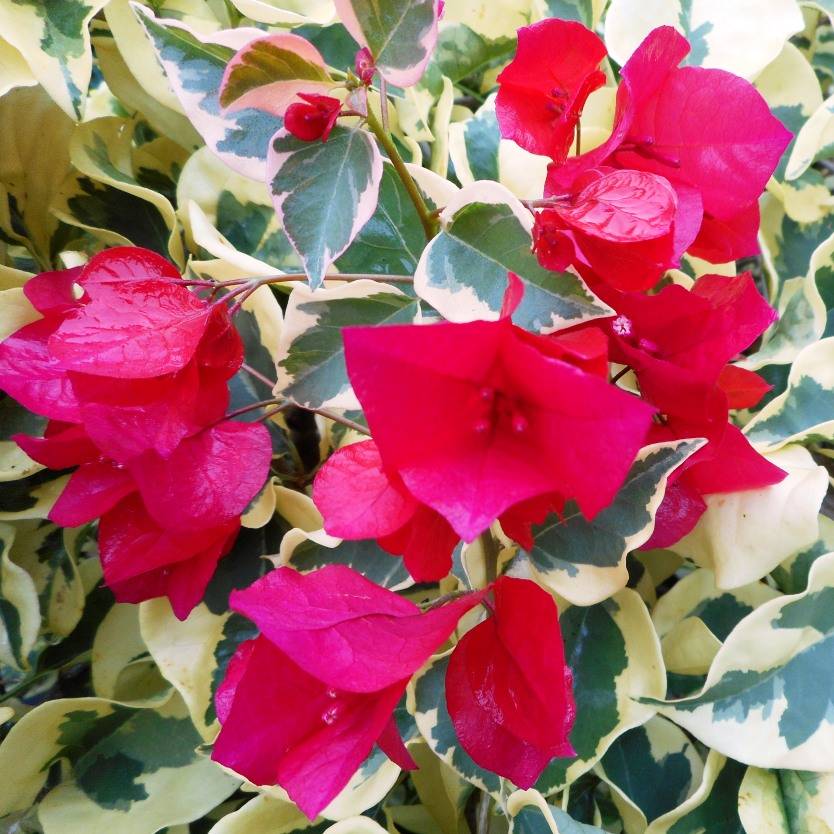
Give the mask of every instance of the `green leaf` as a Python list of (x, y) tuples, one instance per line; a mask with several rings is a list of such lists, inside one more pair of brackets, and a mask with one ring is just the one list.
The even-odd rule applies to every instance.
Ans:
[(371, 274), (413, 275), (426, 242), (419, 217), (413, 204), (401, 180), (390, 164), (384, 164), (378, 203), (372, 216), (359, 232), (353, 242), (335, 263), (341, 272)]
[(610, 599), (592, 606), (570, 606), (561, 613), (560, 621), (565, 647), (566, 661), (573, 673), (577, 717), (569, 739), (578, 755), (573, 758), (556, 759), (545, 770), (536, 785), (537, 789), (548, 795), (574, 781), (589, 770), (605, 753), (614, 740), (628, 730), (645, 722), (655, 713), (636, 700), (647, 692), (665, 692), (665, 678), (659, 644), (644, 603), (634, 590), (624, 589)]
[(738, 812), (739, 790), (744, 773), (744, 766), (725, 758), (710, 750), (705, 766), (703, 780), (694, 794), (676, 809), (662, 816), (649, 826), (645, 834), (721, 834), (749, 834), (742, 825)]
[(532, 252), (532, 216), (512, 194), (497, 183), (477, 182), (458, 193), (441, 215), (445, 227), (425, 248), (415, 275), (415, 291), (450, 321), (494, 320), (498, 318), (510, 271), (518, 275), (525, 288), (523, 300), (513, 316), (513, 321), (524, 329), (547, 333), (594, 318), (610, 315), (610, 309), (599, 301), (574, 274), (547, 271), (540, 266)]
[(121, 834), (142, 834), (198, 818), (235, 791), (240, 782), (195, 750), (201, 741), (178, 696), (156, 709), (136, 709), (99, 698), (61, 699), (47, 702), (29, 712), (14, 726), (0, 748), (0, 776), (5, 787), (0, 799), (0, 815), (29, 806), (46, 782), (50, 764), (63, 759), (68, 764), (67, 777), (49, 789), (38, 810), (45, 834), (84, 834), (93, 831), (117, 831)]
[(11, 560), (11, 551), (15, 536), (15, 528), (7, 524), (0, 524), (0, 662), (21, 670), (27, 669), (29, 665), (29, 654), (35, 643), (40, 625), (41, 617), (38, 596), (34, 582), (27, 572)]
[(348, 247), (375, 211), (382, 174), (382, 159), (374, 139), (365, 130), (335, 127), (326, 142), (304, 142), (281, 129), (273, 138), (268, 161), (268, 178), (275, 207), (288, 237), (301, 259), (313, 290), (320, 286), (329, 267)]
[(85, 100), (93, 63), (88, 25), (93, 16), (106, 4), (107, 0), (62, 0), (58, 2), (45, 2), (41, 0), (0, 0), (0, 30), (5, 40), (18, 49), (28, 63), (33, 75), (66, 114), (78, 121), (83, 117)]
[(479, 74), (489, 67), (497, 65), (511, 58), (516, 46), (515, 38), (503, 37), (489, 39), (478, 33), (464, 23), (458, 23), (444, 26), (439, 33), (436, 46), (431, 60), (430, 71), (436, 67), (440, 75), (445, 76), (455, 83)]
[(834, 554), (829, 554), (813, 564), (807, 591), (794, 597), (779, 597), (759, 607), (736, 626), (716, 656), (702, 692), (678, 701), (652, 701), (661, 711), (707, 745), (739, 761), (760, 767), (834, 771), (834, 750), (830, 742), (834, 728), (834, 673)]
[(348, 283), (341, 287), (313, 292), (303, 286), (294, 289), (287, 307), (279, 350), (278, 371), (279, 392), (304, 407), (356, 409), (360, 407), (350, 386), (345, 365), (341, 328), (354, 325), (375, 325), (412, 322), (418, 311), (419, 303), (389, 286), (365, 280)]
[(587, 605), (605, 598), (627, 584), (626, 555), (648, 540), (653, 530), (655, 514), (662, 500), (669, 475), (702, 445), (704, 441), (691, 440), (647, 446), (641, 451), (612, 503), (588, 522), (573, 503), (569, 502), (561, 515), (552, 515), (541, 525), (534, 528), (534, 545), (530, 553), (532, 567), (539, 580), (575, 604)]
[(677, 807), (689, 797), (700, 783), (703, 772), (703, 763), (694, 745), (682, 730), (666, 719), (656, 715), (644, 725), (628, 731), (618, 738), (608, 750), (596, 770), (613, 789), (614, 799), (626, 824), (627, 834), (643, 834), (648, 823)]
[(791, 442), (828, 441), (834, 439), (834, 338), (827, 338), (803, 348), (793, 364), (788, 377), (787, 390), (767, 404), (746, 427), (745, 431), (750, 441), (771, 449), (777, 449)]
[(534, 790), (516, 791), (507, 799), (507, 811), (510, 818), (510, 834), (603, 834), (603, 829), (575, 821), (563, 810), (547, 803), (540, 793)]
[(436, 0), (415, 0), (405, 3), (394, 0), (335, 0), (336, 9), (342, 21), (352, 36), (361, 44), (368, 47), (382, 76), (393, 86), (407, 87), (415, 84), (422, 74), (429, 59), (437, 37)]
[[(135, 3), (131, 6), (142, 24), (183, 110), (205, 141), (232, 169), (250, 178), (264, 180), (266, 173), (266, 158), (270, 140), (281, 124), (281, 120), (262, 111), (249, 108), (224, 114), (219, 101), (218, 92), (226, 65), (237, 50), (216, 40), (222, 33), (206, 36), (199, 35), (183, 24), (158, 19), (145, 7)], [(239, 47), (253, 37), (251, 29), (224, 33)]]

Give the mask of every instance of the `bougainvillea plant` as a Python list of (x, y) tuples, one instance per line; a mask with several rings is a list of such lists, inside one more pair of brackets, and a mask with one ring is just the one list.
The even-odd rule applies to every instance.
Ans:
[(834, 456), (834, 77), (826, 3), (762, 0), (755, 4), (627, 0), (187, 0), (0, 0), (0, 830), (21, 834), (385, 834), (652, 834), (834, 832), (834, 526), (827, 498)]

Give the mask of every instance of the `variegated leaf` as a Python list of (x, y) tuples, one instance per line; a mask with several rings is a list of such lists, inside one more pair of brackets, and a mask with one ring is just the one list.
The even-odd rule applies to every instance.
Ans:
[(26, 670), (29, 666), (29, 655), (36, 641), (41, 621), (41, 615), (37, 590), (34, 582), (27, 572), (12, 560), (11, 553), (16, 531), (11, 524), (0, 524), (0, 599), (0, 662), (20, 670)]
[(344, 25), (357, 42), (368, 47), (382, 76), (391, 84), (400, 87), (407, 87), (416, 83), (425, 70), (437, 37), (438, 0), (415, 0), (405, 3), (394, 0), (335, 0), (336, 9)]
[[(721, 68), (752, 80), (778, 55), (787, 39), (805, 26), (797, 3), (792, 0), (737, 0), (731, 4), (715, 0), (611, 0), (605, 19), (605, 41), (611, 55), (616, 62), (622, 65), (652, 29), (664, 25), (674, 26), (689, 39), (693, 49), (685, 61), (691, 65)], [(750, 15), (758, 15), (762, 26), (750, 26)]]
[(412, 322), (419, 311), (418, 302), (392, 287), (372, 281), (360, 280), (336, 288), (313, 291), (300, 285), (293, 290), (286, 311), (279, 349), (278, 372), (278, 390), (284, 396), (306, 407), (356, 409), (360, 407), (348, 381), (341, 330), (345, 326)]
[(589, 522), (572, 503), (567, 505), (561, 515), (552, 515), (541, 525), (534, 527), (534, 546), (530, 553), (531, 565), (536, 576), (551, 589), (575, 604), (586, 605), (600, 601), (625, 586), (628, 576), (625, 562), (627, 554), (648, 540), (654, 528), (654, 515), (663, 498), (668, 475), (703, 445), (703, 441), (691, 440), (648, 446), (641, 451), (613, 502)]
[(590, 825), (576, 822), (564, 810), (547, 803), (543, 796), (536, 790), (527, 790), (514, 792), (507, 800), (507, 811), (510, 821), (510, 834), (603, 834), (603, 829)]
[(703, 762), (695, 746), (682, 730), (662, 716), (654, 716), (645, 724), (628, 731), (616, 740), (594, 770), (612, 788), (612, 797), (624, 822), (626, 834), (645, 834), (647, 824), (682, 804), (699, 786), (703, 773)]
[(306, 142), (298, 139), (281, 129), (274, 137), (270, 145), (267, 167), (268, 179), (275, 207), (290, 242), (299, 255), (313, 289), (320, 287), (329, 267), (350, 245), (376, 209), (382, 173), (382, 159), (375, 141), (368, 132), (360, 129), (335, 127), (326, 142)]
[(694, 696), (671, 702), (651, 701), (659, 710), (715, 750), (744, 763), (767, 768), (790, 768), (819, 771), (834, 770), (834, 723), (832, 716), (834, 629), (834, 553), (817, 560), (810, 572), (808, 589), (800, 595), (780, 597), (764, 604), (741, 621), (730, 634), (712, 664), (703, 691)]
[(0, 0), (0, 31), (5, 39), (20, 52), (28, 64), (32, 74), (67, 115), (79, 121), (82, 117), (93, 63), (88, 25), (93, 16), (106, 4), (106, 0), (64, 0), (58, 3), (39, 0)]
[(518, 275), (524, 286), (524, 296), (512, 320), (526, 329), (547, 333), (591, 319), (612, 314), (610, 309), (596, 298), (574, 274), (548, 271), (540, 266), (532, 252), (532, 216), (508, 190), (496, 183), (485, 181), (475, 183), (459, 192), (442, 213), (443, 229), (424, 251), (415, 274), (415, 291), (450, 321), (498, 320), (510, 270)]
[(158, 19), (144, 6), (134, 2), (131, 7), (142, 24), (183, 110), (208, 145), (229, 167), (250, 178), (263, 180), (266, 175), (266, 160), (270, 139), (281, 124), (280, 119), (258, 110), (246, 109), (224, 114), (219, 101), (218, 92), (226, 65), (238, 49), (263, 33), (256, 29), (244, 28), (202, 36), (185, 25), (169, 20)]
[(800, 446), (791, 446), (767, 454), (768, 460), (788, 473), (780, 483), (760, 489), (705, 496), (707, 509), (692, 531), (672, 547), (676, 552), (713, 571), (717, 586), (723, 589), (736, 588), (757, 580), (764, 576), (790, 555), (813, 544), (818, 539), (818, 512), (828, 486), (828, 477), (824, 467), (816, 465), (809, 452)]

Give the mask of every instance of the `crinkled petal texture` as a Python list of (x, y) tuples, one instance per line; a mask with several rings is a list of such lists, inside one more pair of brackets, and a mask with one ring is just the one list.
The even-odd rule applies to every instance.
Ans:
[(264, 636), (243, 645), (230, 664), (227, 676), (217, 693), (218, 713), (223, 725), (212, 752), (213, 759), (259, 785), (280, 784), (304, 813), (312, 820), (342, 790), (385, 730), (393, 710), (405, 690), (407, 679), (370, 693), (360, 693), (337, 691), (304, 670)]
[(127, 467), (137, 484), (149, 514), (160, 526), (173, 531), (185, 531), (228, 521), (241, 515), (266, 481), (272, 454), (271, 440), (267, 429), (261, 424), (224, 421), (182, 441), (167, 459), (154, 452), (148, 452), (130, 461)]
[(99, 527), (99, 545), (105, 581), (120, 602), (135, 603), (161, 596), (167, 596), (177, 617), (184, 620), (201, 599), (218, 561), (230, 548), (240, 527), (239, 518), (188, 532), (178, 532), (163, 529), (151, 518), (138, 494), (131, 494), (102, 516)]
[(49, 513), (49, 519), (60, 526), (69, 527), (79, 526), (98, 518), (115, 506), (123, 498), (136, 490), (136, 485), (130, 476), (123, 468), (119, 468), (110, 461), (96, 461), (82, 464), (73, 474)]
[(231, 607), (256, 622), (262, 636), (239, 648), (216, 695), (217, 712), (223, 726), (214, 747), (213, 758), (257, 784), (280, 784), (311, 819), (342, 790), (377, 741), (396, 762), (409, 767), (413, 765), (391, 723), (391, 715), (412, 674), (446, 641), (461, 616), (481, 600), (484, 593), (475, 593), (424, 613), (411, 602), (377, 586), (347, 567), (334, 565), (305, 575), (280, 567), (231, 597)]
[(589, 94), (605, 83), (605, 76), (598, 67), (607, 54), (603, 41), (580, 23), (556, 19), (547, 19), (518, 30), (518, 48), (513, 60), (498, 77), (499, 89), (496, 101), (496, 113), (502, 136), (513, 140), (523, 148), (533, 153), (548, 156), (557, 161), (564, 161), (573, 142), (576, 125)]
[(696, 235), (701, 224), (701, 201), (689, 189), (680, 196), (664, 177), (640, 171), (607, 169), (589, 172), (577, 181), (578, 191), (538, 213), (534, 230), (536, 251), (541, 264), (550, 269), (564, 269), (570, 265), (590, 267), (601, 279), (620, 290), (633, 291), (651, 288), (667, 269), (678, 266), (683, 252)]
[(61, 317), (51, 316), (26, 325), (0, 343), (0, 388), (30, 411), (52, 419), (71, 423), (80, 421), (79, 403), (63, 364), (49, 351), (48, 342), (61, 324)]
[(471, 541), (508, 508), (531, 497), (557, 492), (575, 499), (589, 518), (612, 500), (646, 434), (653, 412), (649, 406), (602, 380), (550, 355), (552, 347), (547, 338), (523, 334), (507, 319), (491, 322), (346, 328), (343, 332), (348, 372), (387, 469), (397, 471), (411, 495), (441, 514), (464, 540)]
[(110, 280), (88, 280), (83, 284), (91, 300), (71, 312), (49, 339), (49, 350), (65, 369), (101, 376), (128, 379), (140, 379), (158, 376), (182, 369), (192, 358), (206, 330), (211, 310), (207, 304), (184, 285), (171, 279), (147, 279), (117, 282)]
[(332, 565), (304, 576), (289, 568), (277, 568), (245, 590), (234, 592), (231, 597), (231, 607), (255, 622), (266, 637), (309, 673), (331, 686), (351, 692), (373, 692), (410, 677), (448, 637), (461, 616), (479, 602), (482, 594), (475, 593), (425, 613), (410, 601), (376, 585), (346, 566)]
[(571, 673), (566, 665), (556, 605), (551, 596), (530, 580), (502, 577), (494, 584), (495, 614), (466, 633), (452, 652), (446, 676), (446, 702), (460, 744), (478, 765), (509, 779), (520, 788), (530, 788), (553, 757), (575, 755), (569, 737), (575, 715)]

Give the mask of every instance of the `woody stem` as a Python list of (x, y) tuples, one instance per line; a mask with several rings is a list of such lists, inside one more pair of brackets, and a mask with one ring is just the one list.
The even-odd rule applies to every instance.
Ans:
[(405, 163), (392, 140), (369, 107), (367, 118), (367, 124), (385, 150), (394, 168), (401, 180), (417, 212), (424, 230), (427, 240), (431, 240), (437, 233), (437, 222), (433, 218), (420, 190), (408, 170)]
[(484, 553), (485, 573), (485, 583), (488, 587), (497, 577), (499, 551), (498, 544), (489, 529), (480, 534), (479, 540)]

